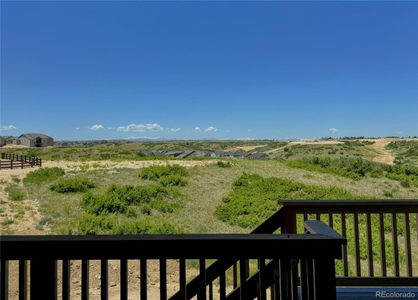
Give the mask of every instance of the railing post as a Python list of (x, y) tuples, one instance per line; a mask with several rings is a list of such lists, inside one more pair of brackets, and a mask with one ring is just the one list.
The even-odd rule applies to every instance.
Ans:
[(30, 267), (30, 298), (33, 299), (52, 300), (57, 299), (57, 291), (56, 284), (57, 280), (56, 271), (56, 262), (54, 259), (45, 258), (41, 259), (37, 259), (31, 260)]
[(282, 229), (282, 233), (286, 233), (290, 234), (292, 233), (296, 233), (296, 215), (294, 210), (293, 209), (293, 208), (287, 206), (283, 206), (284, 214), (284, 225)]

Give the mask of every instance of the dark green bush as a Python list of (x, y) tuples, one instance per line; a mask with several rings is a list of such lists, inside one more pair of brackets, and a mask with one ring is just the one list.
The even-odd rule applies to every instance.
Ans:
[(63, 193), (80, 192), (84, 192), (88, 190), (88, 189), (95, 188), (96, 184), (90, 180), (86, 179), (87, 178), (74, 177), (71, 177), (67, 178), (61, 178), (50, 187), (51, 190), (56, 192)]
[(81, 204), (82, 208), (88, 213), (96, 215), (112, 213), (124, 213), (127, 211), (128, 205), (127, 203), (118, 198), (113, 195), (103, 194), (105, 195), (95, 194), (88, 192), (82, 197)]
[(79, 217), (78, 222), (78, 229), (71, 229), (72, 233), (87, 235), (102, 234), (111, 234), (113, 229), (116, 224), (116, 220), (115, 216), (98, 215), (94, 215), (85, 213)]
[(187, 176), (187, 170), (185, 167), (178, 165), (166, 165), (162, 166), (158, 165), (153, 165), (142, 170), (139, 175), (141, 178), (156, 181), (163, 177), (172, 175), (183, 176)]
[(148, 185), (141, 186), (123, 185), (112, 185), (102, 194), (94, 194), (90, 192), (86, 193), (81, 200), (81, 206), (86, 212), (97, 215), (102, 214), (116, 213), (125, 214), (132, 214), (132, 210), (128, 207), (141, 206), (146, 204), (150, 207), (163, 212), (172, 211), (176, 206), (168, 201), (175, 198), (178, 196), (177, 191), (169, 187), (165, 187), (159, 184), (150, 184)]
[(24, 184), (39, 184), (47, 181), (51, 181), (55, 180), (60, 177), (62, 177), (65, 173), (63, 169), (58, 167), (54, 167), (52, 168), (41, 168), (37, 170), (29, 172), (23, 180)]
[(218, 161), (217, 162), (217, 166), (223, 168), (228, 168), (232, 167), (232, 164), (230, 162)]

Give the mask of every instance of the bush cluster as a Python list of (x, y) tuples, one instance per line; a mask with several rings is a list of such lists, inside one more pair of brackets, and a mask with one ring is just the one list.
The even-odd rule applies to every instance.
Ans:
[(224, 203), (217, 207), (216, 214), (221, 220), (232, 225), (237, 225), (246, 228), (253, 228), (260, 224), (274, 213), (278, 208), (277, 200), (281, 199), (353, 199), (368, 198), (354, 195), (340, 188), (334, 187), (327, 187), (308, 185), (289, 180), (271, 177), (272, 178), (264, 178), (258, 175), (252, 174), (244, 174), (233, 183), (233, 188), (231, 192), (223, 201)]
[(153, 205), (152, 204), (157, 201), (166, 201), (176, 196), (176, 191), (170, 189), (158, 184), (151, 184), (140, 186), (126, 185), (111, 185), (103, 194), (95, 194), (91, 192), (85, 193), (81, 201), (81, 207), (87, 212), (95, 215), (113, 213), (133, 213), (127, 209), (131, 206), (139, 206), (147, 204)]
[(84, 192), (88, 190), (96, 187), (96, 183), (92, 181), (85, 178), (77, 177), (71, 177), (67, 178), (62, 178), (56, 181), (50, 188), (53, 191), (61, 193), (65, 193)]
[(313, 157), (300, 160), (295, 160), (287, 161), (286, 164), (291, 167), (305, 169), (311, 171), (334, 174), (350, 178), (354, 180), (359, 180), (365, 176), (378, 177), (386, 177), (400, 182), (402, 186), (406, 187), (413, 186), (418, 186), (418, 168), (410, 165), (389, 165), (372, 162), (368, 160), (360, 158), (344, 158), (332, 159), (328, 157)]
[(155, 165), (145, 168), (141, 171), (139, 176), (143, 179), (151, 180), (153, 181), (157, 181), (164, 177), (170, 176), (174, 175), (184, 177), (188, 175), (187, 170), (185, 167), (179, 165), (173, 164), (175, 165)]

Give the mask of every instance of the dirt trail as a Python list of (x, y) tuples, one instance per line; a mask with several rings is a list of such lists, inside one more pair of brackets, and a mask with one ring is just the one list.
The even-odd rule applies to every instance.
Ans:
[(229, 148), (224, 151), (229, 152), (245, 151), (246, 152), (256, 150), (257, 148), (261, 148), (266, 146), (268, 145), (262, 144), (264, 145), (248, 146), (240, 146)]
[(392, 165), (394, 164), (395, 157), (391, 151), (385, 148), (390, 142), (395, 141), (392, 139), (378, 139), (374, 140), (369, 140), (374, 142), (373, 144), (365, 146), (376, 153), (376, 156), (371, 159), (375, 162)]

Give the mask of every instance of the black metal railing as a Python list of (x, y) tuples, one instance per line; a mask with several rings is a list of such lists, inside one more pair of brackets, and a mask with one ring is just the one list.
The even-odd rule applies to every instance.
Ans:
[(285, 219), (286, 232), (293, 233), (300, 232), (304, 221), (311, 219), (322, 220), (348, 240), (347, 245), (343, 247), (343, 260), (337, 274), (337, 285), (342, 286), (418, 286), (418, 261), (416, 256), (418, 247), (418, 200), (407, 200), (395, 199), (393, 200), (295, 200), (280, 201)]
[[(305, 223), (306, 234), (294, 234), (182, 235), (103, 236), (2, 236), (0, 241), (1, 251), (1, 299), (8, 299), (8, 266), (11, 261), (19, 261), (19, 298), (24, 299), (28, 293), (31, 299), (56, 299), (58, 295), (63, 299), (70, 299), (71, 292), (70, 267), (70, 260), (81, 260), (81, 299), (88, 299), (90, 294), (89, 283), (89, 260), (101, 260), (100, 283), (101, 299), (108, 299), (108, 260), (119, 260), (120, 286), (120, 299), (128, 299), (128, 261), (136, 260), (140, 265), (139, 293), (142, 299), (147, 299), (147, 261), (155, 259), (159, 260), (160, 276), (160, 299), (167, 299), (167, 260), (175, 259), (178, 264), (179, 272), (177, 299), (190, 299), (196, 296), (200, 299), (252, 299), (256, 297), (263, 297), (268, 289), (272, 290), (273, 299), (298, 299), (296, 278), (300, 277), (302, 284), (301, 294), (303, 299), (335, 299), (335, 281), (334, 260), (342, 258), (342, 245), (346, 240), (334, 232), (326, 225), (317, 221), (309, 221)], [(226, 273), (218, 266), (219, 287), (211, 289), (208, 284), (211, 279), (210, 267), (206, 269), (207, 259), (216, 259), (222, 262), (239, 262), (239, 286), (227, 293)], [(198, 259), (200, 263), (200, 273), (193, 289), (186, 284), (186, 261), (190, 259)], [(260, 271), (251, 275), (247, 267), (250, 259), (260, 261)], [(299, 262), (303, 267), (301, 272), (291, 266)], [(58, 290), (57, 277), (62, 279), (61, 289)], [(57, 271), (57, 261), (62, 267)]]

